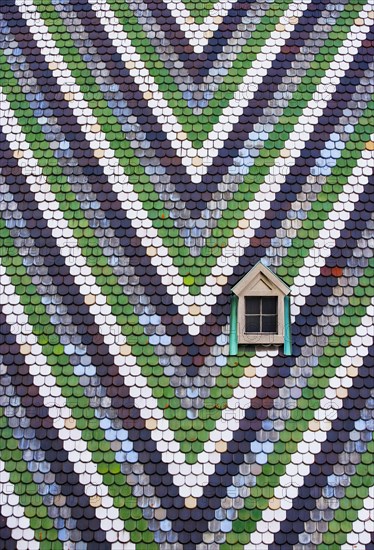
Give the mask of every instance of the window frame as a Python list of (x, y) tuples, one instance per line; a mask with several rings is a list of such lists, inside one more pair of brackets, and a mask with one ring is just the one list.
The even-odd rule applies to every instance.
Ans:
[[(244, 296), (245, 317), (244, 315), (245, 323), (245, 332), (250, 334), (258, 332), (261, 333), (273, 334), (277, 332), (276, 328), (278, 325), (278, 300), (276, 296)], [(259, 331), (252, 330), (248, 330), (248, 321), (255, 321), (255, 324), (259, 326)], [(270, 321), (275, 324), (274, 326), (275, 330), (264, 330), (264, 324)], [(251, 301), (252, 303), (252, 307), (257, 304), (253, 304), (256, 299), (258, 302), (258, 311), (251, 310)], [(266, 300), (268, 305), (271, 305), (272, 311), (266, 311)], [(272, 299), (272, 303), (268, 301)]]
[[(233, 293), (237, 296), (237, 304), (236, 335), (238, 344), (257, 345), (280, 345), (285, 343), (285, 308), (284, 306), (285, 298), (289, 294), (290, 290), (268, 267), (259, 262), (232, 288)], [(277, 300), (277, 323), (276, 332), (272, 333), (262, 332), (246, 332), (245, 327), (246, 318), (245, 297), (275, 297)]]

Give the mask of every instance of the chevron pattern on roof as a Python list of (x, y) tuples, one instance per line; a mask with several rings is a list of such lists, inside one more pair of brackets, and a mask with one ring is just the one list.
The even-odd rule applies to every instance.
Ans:
[[(374, 550), (374, 260), (373, 173), (374, 159), (374, 0), (266, 0), (202, 2), (173, 0), (1, 0), (0, 19), (0, 550)], [(292, 355), (286, 357), (281, 347), (240, 347), (237, 356), (229, 355), (231, 288), (261, 259), (291, 290)]]

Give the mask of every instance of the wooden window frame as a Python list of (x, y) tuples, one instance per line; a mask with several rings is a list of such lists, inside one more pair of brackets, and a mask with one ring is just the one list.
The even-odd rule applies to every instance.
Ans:
[[(237, 297), (238, 303), (236, 327), (238, 344), (259, 345), (279, 345), (284, 344), (285, 338), (285, 321), (284, 300), (291, 290), (266, 266), (259, 261), (235, 286), (232, 290)], [(245, 332), (245, 297), (275, 297), (277, 300), (277, 325), (276, 332), (272, 333), (260, 332)]]

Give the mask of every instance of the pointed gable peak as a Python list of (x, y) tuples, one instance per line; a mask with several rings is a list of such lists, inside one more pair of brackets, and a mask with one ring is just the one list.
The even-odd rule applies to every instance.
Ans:
[(256, 263), (248, 273), (244, 275), (236, 285), (232, 289), (235, 295), (239, 296), (244, 294), (261, 295), (267, 295), (273, 293), (280, 293), (287, 296), (290, 292), (290, 288), (261, 261)]

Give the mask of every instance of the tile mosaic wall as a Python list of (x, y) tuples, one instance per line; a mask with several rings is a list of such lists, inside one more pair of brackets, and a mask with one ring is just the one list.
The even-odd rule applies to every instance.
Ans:
[[(374, 550), (374, 347), (373, 175), (374, 157), (374, 0), (259, 0), (210, 2), (157, 0), (0, 0), (1, 131), (0, 136), (0, 548), (6, 550)], [(292, 355), (285, 356), (282, 348), (239, 348), (236, 357), (229, 354), (231, 289), (260, 259), (291, 288)]]

